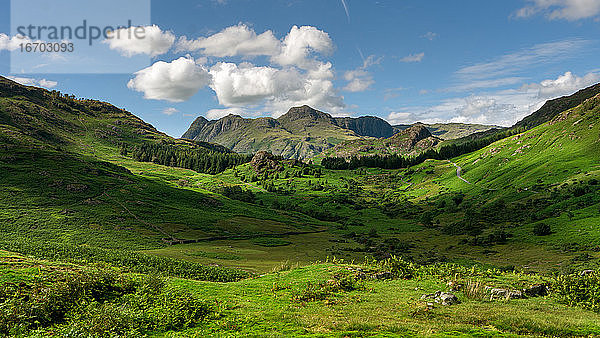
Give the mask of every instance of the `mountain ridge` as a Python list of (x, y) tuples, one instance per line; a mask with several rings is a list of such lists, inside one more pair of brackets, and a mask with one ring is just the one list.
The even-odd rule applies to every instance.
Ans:
[[(347, 117), (334, 117), (330, 114), (320, 111), (306, 105), (291, 108), (288, 112), (278, 118), (264, 117), (253, 119), (244, 118), (238, 115), (228, 115), (217, 120), (209, 120), (202, 116), (198, 117), (181, 138), (221, 144), (239, 153), (253, 153), (259, 151), (269, 151), (276, 155), (298, 159), (309, 159), (345, 141), (379, 139), (390, 138), (405, 128), (394, 127), (383, 119), (375, 116)], [(472, 128), (476, 131), (489, 129), (495, 126), (467, 125), (460, 125), (465, 129)], [(441, 135), (449, 133), (449, 128), (439, 131), (444, 128), (434, 126), (429, 128), (431, 132), (435, 132)]]

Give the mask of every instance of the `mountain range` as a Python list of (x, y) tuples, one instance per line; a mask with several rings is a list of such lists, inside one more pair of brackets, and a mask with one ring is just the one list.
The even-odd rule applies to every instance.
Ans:
[[(287, 113), (276, 119), (268, 117), (255, 119), (248, 119), (235, 115), (229, 115), (218, 120), (210, 121), (203, 117), (198, 117), (181, 138), (220, 144), (239, 153), (254, 153), (258, 151), (268, 151), (287, 158), (302, 159), (309, 159), (345, 141), (361, 141), (388, 138), (405, 129), (411, 127), (405, 125), (393, 126), (383, 119), (372, 116), (365, 116), (356, 118), (346, 117), (333, 117), (329, 114), (314, 109), (308, 106), (292, 107)], [(491, 129), (493, 126), (458, 124), (423, 125), (438, 137), (445, 139), (458, 138), (472, 133)]]

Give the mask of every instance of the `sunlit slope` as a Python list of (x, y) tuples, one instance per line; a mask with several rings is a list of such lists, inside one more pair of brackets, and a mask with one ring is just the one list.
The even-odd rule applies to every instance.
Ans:
[(575, 108), (565, 111), (546, 123), (526, 132), (494, 143), (488, 147), (456, 159), (456, 163), (462, 167), (462, 176), (470, 182), (484, 188), (501, 190), (512, 189), (543, 190), (565, 183), (570, 179), (584, 179), (600, 169), (600, 94)]

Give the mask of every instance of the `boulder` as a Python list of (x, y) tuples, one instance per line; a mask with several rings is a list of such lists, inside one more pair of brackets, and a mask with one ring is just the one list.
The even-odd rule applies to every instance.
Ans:
[(548, 294), (548, 286), (545, 284), (538, 284), (531, 286), (523, 290), (523, 294), (528, 297), (532, 297), (545, 296)]
[(431, 299), (435, 301), (435, 302), (444, 306), (449, 306), (455, 304), (459, 304), (460, 302), (458, 298), (453, 294), (440, 291), (436, 291), (435, 293), (429, 294), (425, 294), (421, 296), (421, 300)]
[(519, 290), (513, 290), (498, 288), (489, 288), (490, 298), (493, 299), (507, 299), (505, 300), (514, 299), (520, 299), (525, 298), (523, 292)]

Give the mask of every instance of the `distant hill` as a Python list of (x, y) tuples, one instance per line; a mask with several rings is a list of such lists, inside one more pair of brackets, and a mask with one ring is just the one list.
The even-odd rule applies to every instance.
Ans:
[[(409, 126), (392, 126), (386, 121), (378, 117), (368, 116), (353, 118), (347, 117), (337, 118), (307, 106), (293, 107), (284, 115), (277, 119), (271, 118), (246, 119), (235, 115), (230, 115), (217, 120), (210, 121), (203, 117), (198, 117), (182, 137), (186, 139), (216, 143), (227, 147), (239, 153), (254, 153), (258, 151), (268, 151), (287, 158), (304, 159), (309, 159), (345, 141), (357, 141), (357, 144), (373, 142), (379, 138), (388, 138)], [(490, 126), (459, 124), (444, 125), (440, 124), (426, 126), (431, 133), (441, 139), (455, 138), (494, 127)]]
[(422, 124), (417, 124), (401, 131), (391, 137), (383, 139), (362, 139), (346, 141), (324, 152), (323, 155), (329, 157), (340, 157), (347, 158), (374, 155), (403, 155), (408, 156), (417, 154), (423, 151), (434, 147), (443, 141), (443, 140), (435, 136)]
[[(452, 140), (468, 136), (475, 133), (484, 132), (495, 128), (500, 129), (503, 127), (491, 125), (472, 124), (456, 123), (438, 123), (436, 124), (421, 124), (424, 126), (435, 136), (443, 140)], [(397, 130), (404, 130), (412, 126), (420, 123), (409, 125), (398, 125), (392, 126)]]
[(600, 93), (600, 83), (581, 90), (571, 95), (547, 101), (540, 109), (515, 124), (512, 128), (519, 128), (530, 129), (549, 121), (559, 114), (569, 109), (576, 107), (584, 102)]

